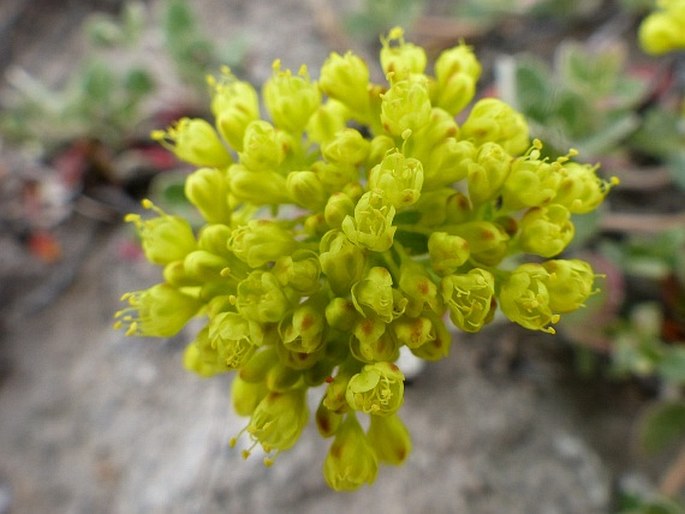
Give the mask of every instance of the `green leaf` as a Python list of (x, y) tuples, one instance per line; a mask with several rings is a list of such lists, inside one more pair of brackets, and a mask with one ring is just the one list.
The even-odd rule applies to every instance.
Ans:
[(82, 79), (82, 88), (89, 102), (107, 104), (110, 99), (115, 86), (115, 76), (108, 66), (104, 62), (98, 61), (94, 61), (85, 69)]
[(167, 39), (173, 39), (184, 33), (194, 30), (196, 25), (195, 19), (192, 11), (188, 4), (185, 0), (168, 0), (164, 20), (164, 28), (167, 35)]
[(560, 90), (556, 100), (558, 116), (564, 121), (566, 131), (568, 135), (574, 138), (592, 131), (597, 114), (588, 102), (586, 98), (581, 95), (569, 90)]
[(136, 96), (142, 96), (153, 91), (155, 87), (154, 81), (151, 75), (147, 70), (140, 68), (134, 68), (128, 72), (125, 78), (125, 87), (130, 93)]
[(650, 408), (642, 418), (641, 422), (639, 438), (642, 446), (647, 452), (657, 452), (665, 448), (678, 439), (685, 437), (685, 401), (678, 401), (676, 402), (665, 402), (657, 404)]
[(587, 156), (592, 155), (600, 155), (605, 154), (612, 150), (622, 141), (638, 128), (639, 124), (639, 119), (634, 113), (627, 112), (604, 126), (587, 138), (578, 142), (578, 146), (581, 153)]
[(658, 372), (660, 376), (669, 381), (680, 383), (680, 384), (685, 383), (685, 348), (681, 347), (668, 347), (668, 350), (659, 364), (658, 368)]
[(668, 156), (667, 161), (669, 171), (674, 181), (680, 188), (685, 189), (685, 150), (679, 149)]

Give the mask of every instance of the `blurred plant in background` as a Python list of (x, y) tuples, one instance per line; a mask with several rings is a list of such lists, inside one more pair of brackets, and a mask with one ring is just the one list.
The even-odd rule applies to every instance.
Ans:
[[(576, 248), (608, 276), (605, 290), (588, 301), (588, 308), (565, 318), (562, 332), (582, 349), (585, 345), (610, 356), (612, 376), (619, 378), (641, 377), (657, 384), (656, 400), (639, 421), (641, 446), (650, 453), (673, 447), (674, 442), (685, 441), (685, 401), (682, 394), (685, 383), (685, 214), (676, 202), (671, 205), (645, 200), (651, 189), (670, 187), (670, 197), (681, 197), (685, 178), (685, 119), (683, 105), (682, 62), (668, 55), (664, 66), (647, 61), (640, 67), (626, 60), (627, 48), (614, 40), (607, 44), (563, 42), (556, 50), (553, 66), (532, 55), (501, 58), (497, 68), (497, 90), (531, 120), (531, 133), (544, 141), (555, 156), (569, 146), (580, 149), (583, 158), (600, 159), (627, 183), (614, 196), (603, 218), (587, 218), (581, 244)], [(682, 41), (685, 1), (659, 2), (660, 10), (646, 17), (639, 30), (641, 43), (648, 53), (662, 53), (685, 46)], [(685, 452), (680, 452), (662, 478), (661, 492), (669, 496), (675, 495), (685, 483)], [(626, 504), (626, 512), (682, 512), (680, 505), (636, 502)]]
[(426, 0), (362, 0), (361, 4), (358, 9), (348, 14), (344, 24), (346, 29), (354, 36), (361, 36), (368, 42), (376, 43), (378, 34), (387, 32), (392, 26), (411, 26), (413, 21), (419, 16), (425, 6)]
[[(4, 235), (21, 242), (31, 254), (50, 265), (61, 257), (60, 243), (52, 231), (76, 210), (89, 217), (107, 221), (119, 220), (123, 212), (130, 209), (130, 197), (147, 193), (150, 182), (158, 173), (176, 167), (175, 160), (150, 142), (148, 136), (150, 127), (186, 112), (197, 112), (204, 109), (209, 90), (203, 76), (226, 62), (239, 71), (245, 52), (244, 41), (239, 37), (232, 38), (222, 48), (206, 39), (189, 2), (185, 0), (163, 0), (156, 10), (144, 2), (128, 1), (117, 16), (97, 12), (87, 18), (81, 29), (84, 53), (59, 85), (52, 88), (19, 67), (9, 68), (0, 111), (0, 143), (18, 155), (7, 168), (11, 170), (0, 183), (0, 194), (4, 200), (0, 209)], [(183, 179), (176, 177), (170, 182), (167, 178), (164, 190), (177, 190), (173, 183)], [(160, 104), (158, 98), (162, 93), (174, 101)], [(155, 62), (161, 58), (170, 61), (166, 68)], [(164, 71), (169, 68), (177, 72), (171, 75)]]
[(143, 4), (131, 3), (124, 8), (120, 20), (103, 15), (94, 16), (84, 27), (84, 34), (89, 38), (91, 49), (61, 90), (53, 90), (21, 69), (14, 69), (7, 76), (13, 89), (11, 97), (4, 99), (5, 109), (0, 117), (0, 131), (7, 140), (13, 142), (30, 142), (38, 145), (48, 152), (56, 150), (59, 146), (77, 139), (94, 135), (112, 146), (120, 146), (140, 122), (143, 115), (141, 103), (155, 91), (155, 81), (147, 66), (136, 57), (134, 61), (111, 60), (103, 50), (115, 48), (132, 56), (137, 55), (142, 31), (146, 22), (146, 13)]
[(646, 79), (628, 75), (625, 70), (626, 49), (618, 43), (602, 49), (564, 41), (556, 50), (554, 63), (551, 68), (542, 59), (528, 56), (506, 58), (499, 60), (497, 88), (504, 97), (524, 113), (531, 122), (531, 131), (547, 144), (549, 150), (558, 153), (569, 147), (577, 148), (585, 159), (592, 159), (615, 152), (638, 127), (641, 121), (637, 108), (647, 92)]
[[(187, 85), (190, 89), (175, 108), (200, 108), (186, 105), (195, 94), (197, 106), (207, 97), (205, 75), (223, 63), (238, 68), (244, 55), (244, 42), (237, 37), (222, 51), (205, 37), (188, 2), (184, 0), (164, 0), (159, 18), (142, 2), (127, 2), (119, 16), (93, 14), (82, 27), (88, 42), (86, 53), (62, 88), (51, 89), (21, 69), (13, 69), (8, 76), (12, 91), (3, 98), (4, 109), (0, 117), (0, 134), (10, 142), (32, 143), (49, 153), (70, 142), (84, 138), (95, 138), (113, 150), (120, 150), (147, 131), (140, 133), (141, 124), (155, 115), (151, 102), (158, 92), (161, 79), (167, 84)], [(151, 25), (159, 28), (167, 54), (177, 72), (177, 77), (155, 77), (155, 66), (146, 47), (151, 42), (145, 40), (145, 28)]]

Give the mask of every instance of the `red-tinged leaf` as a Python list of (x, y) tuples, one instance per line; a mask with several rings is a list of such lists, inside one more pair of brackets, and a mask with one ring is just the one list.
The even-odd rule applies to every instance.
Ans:
[(60, 260), (62, 256), (62, 248), (60, 243), (53, 235), (48, 232), (42, 231), (36, 231), (31, 234), (28, 240), (28, 247), (31, 254), (47, 264), (52, 264)]
[(140, 153), (145, 162), (155, 169), (160, 170), (167, 170), (178, 166), (178, 160), (172, 152), (160, 146), (150, 146), (139, 149)]

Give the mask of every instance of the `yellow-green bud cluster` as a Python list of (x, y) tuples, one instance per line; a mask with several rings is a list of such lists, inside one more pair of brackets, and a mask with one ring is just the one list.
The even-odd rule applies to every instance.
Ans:
[[(186, 179), (185, 194), (206, 221), (200, 229), (145, 202), (156, 217), (128, 216), (137, 227), (147, 259), (164, 267), (164, 283), (124, 296), (129, 305), (117, 314), (117, 323), (131, 334), (167, 337), (174, 335), (196, 314), (207, 321), (185, 352), (185, 367), (205, 377), (236, 370), (231, 396), (235, 411), (251, 418), (244, 431), (270, 455), (293, 447), (309, 419), (307, 391), (322, 385), (323, 393), (314, 417), (321, 436), (334, 438), (322, 469), (326, 480), (335, 490), (350, 490), (374, 481), (380, 464), (402, 464), (411, 450), (410, 436), (397, 414), (404, 400), (404, 375), (395, 363), (403, 346), (422, 359), (436, 360), (447, 356), (453, 339), (445, 319), (464, 332), (476, 332), (492, 321), (498, 307), (510, 320), (530, 329), (552, 332), (561, 315), (581, 307), (593, 290), (594, 273), (585, 261), (558, 258), (574, 237), (573, 215), (595, 210), (615, 182), (600, 180), (595, 166), (572, 162), (573, 152), (552, 161), (541, 156), (541, 143), (530, 140), (524, 117), (494, 97), (477, 101), (459, 127), (455, 118), (473, 99), (481, 68), (471, 48), (463, 44), (441, 53), (429, 75), (424, 49), (406, 42), (400, 28), (382, 39), (381, 62), (388, 83), (372, 84), (366, 62), (351, 53), (330, 55), (315, 81), (304, 67), (294, 74), (277, 62), (261, 93), (269, 120), (260, 118), (258, 92), (226, 71), (210, 81), (215, 127), (206, 121), (185, 119), (153, 135), (179, 157), (199, 167)], [(529, 264), (512, 258), (533, 255)], [(357, 417), (370, 417), (364, 430)]]
[(657, 0), (657, 10), (648, 15), (642, 22), (639, 29), (639, 40), (642, 47), (647, 53), (658, 55), (672, 51), (685, 48), (685, 0)]

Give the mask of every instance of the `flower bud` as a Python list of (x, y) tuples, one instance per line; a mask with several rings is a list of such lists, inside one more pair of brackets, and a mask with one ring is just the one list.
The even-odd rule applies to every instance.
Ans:
[(467, 240), (471, 258), (479, 262), (491, 266), (497, 265), (507, 254), (509, 249), (508, 245), (509, 239), (508, 235), (499, 224), (486, 221), (474, 221), (456, 225), (451, 233)]
[(311, 81), (306, 66), (301, 67), (297, 76), (293, 76), (290, 70), (280, 71), (280, 60), (276, 60), (273, 65), (273, 76), (264, 84), (262, 92), (265, 105), (276, 127), (295, 134), (301, 133), (307, 124), (310, 118), (319, 106), (321, 102), (321, 96), (317, 84)]
[(209, 325), (209, 339), (212, 345), (217, 351), (222, 361), (226, 363), (227, 367), (231, 369), (239, 369), (249, 361), (254, 354), (257, 348), (257, 344), (253, 339), (253, 332), (250, 328), (250, 322), (239, 314), (234, 312), (225, 312), (217, 315), (212, 318)]
[[(277, 349), (280, 361), (283, 365), (294, 370), (303, 371), (311, 370), (314, 367), (325, 357), (325, 344), (319, 349), (308, 353), (304, 352), (289, 350), (280, 340), (277, 344)], [(300, 376), (304, 376), (302, 373)]]
[(165, 265), (175, 261), (181, 260), (190, 252), (196, 248), (196, 241), (191, 226), (184, 218), (167, 214), (148, 200), (142, 200), (143, 207), (155, 211), (158, 216), (144, 221), (139, 214), (129, 214), (125, 217), (125, 221), (134, 223), (141, 241), (142, 248), (146, 258), (154, 264)]
[(275, 221), (261, 219), (250, 221), (246, 224), (234, 229), (228, 242), (228, 248), (241, 260), (253, 268), (258, 268), (269, 262), (277, 260), (280, 256), (289, 255), (295, 249), (296, 243), (291, 232), (284, 228)]
[(510, 172), (505, 181), (502, 190), (502, 199), (504, 207), (511, 210), (540, 206), (550, 203), (557, 195), (563, 175), (563, 169), (562, 164), (567, 157), (561, 157), (552, 163), (540, 159), (539, 150), (542, 144), (536, 141), (532, 149), (527, 155), (515, 159), (512, 163)]
[(528, 127), (524, 117), (503, 101), (493, 98), (485, 98), (477, 102), (473, 107), (467, 119), (461, 127), (460, 138), (465, 139), (471, 139), (478, 147), (486, 142), (496, 142), (510, 155), (519, 155), (529, 147), (529, 138)]
[(353, 302), (346, 298), (336, 297), (331, 300), (326, 307), (325, 312), (326, 322), (333, 328), (347, 332), (352, 331), (359, 319), (359, 315)]
[(520, 231), (519, 238), (520, 247), (524, 251), (548, 258), (557, 255), (563, 251), (573, 238), (575, 229), (570, 219), (570, 212), (563, 206), (556, 203), (545, 207), (530, 208), (519, 222)]
[(208, 334), (208, 328), (206, 327), (199, 332), (194, 340), (186, 346), (183, 356), (183, 365), (186, 370), (193, 372), (203, 377), (210, 377), (230, 370), (225, 363), (221, 362), (217, 351), (210, 344)]
[(251, 171), (239, 164), (234, 164), (229, 169), (229, 177), (231, 194), (237, 199), (242, 202), (247, 202), (256, 205), (272, 205), (284, 203), (290, 203), (292, 200), (286, 186), (286, 179), (280, 174), (274, 171), (263, 171), (257, 172)]
[(343, 364), (331, 382), (329, 379), (327, 388), (322, 400), (323, 405), (332, 412), (339, 414), (344, 414), (350, 410), (345, 397), (348, 383), (351, 377), (356, 371), (351, 371)]
[(231, 386), (231, 399), (232, 405), (236, 413), (241, 416), (251, 416), (254, 412), (257, 406), (267, 395), (269, 391), (263, 382), (252, 383), (242, 380), (237, 373), (233, 379)]
[(381, 161), (385, 157), (387, 153), (396, 148), (394, 139), (386, 134), (380, 134), (371, 139), (366, 165), (367, 169), (370, 169)]
[(357, 118), (364, 119), (368, 116), (370, 107), (368, 91), (369, 85), (369, 72), (366, 63), (359, 57), (350, 52), (342, 56), (334, 52), (325, 61), (320, 71), (319, 85), (322, 91), (330, 97), (341, 102), (347, 106)]
[(346, 397), (348, 403), (352, 409), (379, 416), (387, 416), (395, 413), (402, 405), (404, 398), (404, 376), (400, 370), (395, 364), (388, 362), (379, 362), (365, 365), (360, 372), (352, 376), (347, 386)]
[(346, 236), (355, 244), (372, 251), (381, 252), (388, 250), (393, 245), (393, 238), (396, 228), (392, 224), (396, 210), (385, 197), (377, 192), (371, 191), (363, 194), (355, 206), (354, 217), (348, 216), (342, 222), (342, 229)]
[(445, 186), (450, 186), (456, 182), (460, 181), (468, 175), (469, 168), (476, 154), (476, 148), (470, 141), (464, 140), (458, 141), (453, 138), (448, 138), (429, 150), (431, 151), (424, 157), (418, 157), (424, 165), (424, 189), (434, 189)]
[(320, 435), (325, 438), (333, 436), (337, 431), (341, 424), (343, 419), (343, 415), (332, 411), (325, 406), (322, 398), (315, 415), (316, 424)]
[(396, 361), (399, 357), (399, 342), (391, 331), (386, 330), (387, 326), (385, 322), (377, 318), (367, 318), (359, 321), (355, 326), (353, 332), (353, 337), (350, 338), (350, 352), (355, 359), (362, 362), (371, 363), (381, 361)]
[(494, 276), (489, 272), (480, 268), (475, 268), (464, 274), (445, 276), (441, 282), (441, 292), (445, 303), (448, 307), (450, 318), (454, 325), (466, 332), (479, 332), (484, 325), (491, 321), (494, 314), (493, 304), (494, 292)]
[(229, 262), (225, 259), (219, 256), (203, 250), (197, 250), (188, 254), (184, 259), (183, 264), (186, 275), (191, 278), (201, 281), (209, 281), (219, 279), (221, 271), (225, 268), (229, 266)]
[(179, 288), (193, 286), (198, 286), (200, 281), (197, 279), (188, 275), (185, 270), (183, 261), (175, 261), (164, 266), (163, 274), (164, 282), (176, 288)]
[(542, 263), (543, 268), (550, 274), (545, 283), (549, 294), (549, 306), (555, 312), (564, 313), (574, 311), (583, 306), (586, 299), (594, 292), (593, 287), (595, 275), (589, 263), (578, 259), (569, 260), (550, 260)]
[(347, 296), (353, 284), (361, 279), (366, 262), (366, 258), (362, 249), (355, 245), (341, 232), (337, 230), (331, 230), (322, 237), (320, 245), (320, 255), (319, 260), (323, 271), (334, 293), (341, 296)]
[(255, 441), (258, 441), (267, 453), (273, 450), (282, 451), (291, 448), (297, 441), (307, 423), (309, 413), (305, 399), (306, 388), (301, 388), (283, 393), (271, 392), (258, 404), (247, 427), (247, 431)]
[(397, 209), (405, 208), (414, 204), (420, 196), (423, 183), (423, 167), (419, 160), (412, 158), (406, 158), (401, 152), (394, 152), (386, 155), (381, 162), (369, 172), (368, 188), (380, 190), (391, 205)]
[(192, 317), (197, 313), (201, 306), (200, 302), (195, 298), (181, 292), (168, 284), (157, 284), (148, 289), (136, 291), (124, 294), (120, 300), (128, 302), (128, 306), (115, 314), (116, 320), (114, 326), (117, 329), (126, 327), (126, 335), (136, 335), (156, 337), (172, 337), (177, 334)]
[(447, 328), (443, 320), (439, 317), (431, 316), (429, 318), (432, 324), (434, 333), (433, 337), (417, 348), (411, 348), (411, 352), (419, 358), (430, 361), (436, 361), (447, 357), (451, 348), (452, 342), (452, 334)]
[(277, 132), (272, 125), (265, 121), (261, 120), (255, 120), (246, 127), (243, 144), (243, 150), (239, 154), (240, 162), (243, 166), (251, 171), (275, 171), (283, 161), (285, 157), (286, 150), (288, 146), (285, 136), (282, 132)]
[(338, 192), (344, 190), (347, 184), (353, 183), (357, 183), (359, 179), (359, 173), (357, 167), (348, 163), (333, 163), (322, 161), (317, 161), (311, 166), (312, 171), (316, 173), (326, 190), (330, 192)]
[(412, 449), (411, 437), (408, 430), (397, 414), (386, 416), (380, 416), (372, 415), (370, 418), (370, 423), (367, 436), (380, 462), (392, 465), (400, 465), (405, 461)]
[(439, 275), (445, 275), (453, 273), (467, 261), (470, 255), (469, 243), (464, 238), (442, 232), (433, 232), (430, 236), (428, 242), (428, 249), (432, 267)]
[(473, 206), (468, 196), (458, 191), (448, 197), (446, 208), (446, 222), (448, 223), (455, 224), (464, 223), (473, 217)]
[(231, 209), (228, 202), (229, 192), (229, 179), (226, 169), (210, 168), (200, 168), (189, 175), (185, 180), (184, 191), (186, 198), (193, 204), (208, 223), (230, 223), (231, 215)]
[(394, 296), (392, 285), (392, 277), (389, 271), (383, 267), (373, 267), (367, 273), (364, 279), (354, 284), (351, 289), (351, 295), (353, 304), (360, 314), (365, 317), (376, 317), (386, 323), (388, 323), (394, 319), (396, 306), (394, 304)]
[(310, 296), (317, 292), (321, 287), (320, 280), (321, 268), (317, 254), (314, 252), (306, 250), (297, 250), (290, 256), (284, 256), (277, 259), (272, 271), (281, 285), (290, 287), (298, 294), (304, 296)]
[(324, 216), (327, 224), (332, 228), (339, 229), (345, 217), (353, 215), (355, 204), (351, 198), (346, 193), (338, 192), (330, 196), (324, 209)]
[(411, 316), (418, 316), (427, 308), (437, 313), (441, 310), (441, 303), (437, 292), (437, 288), (429, 276), (424, 265), (415, 262), (411, 260), (407, 260), (402, 263), (400, 270), (399, 287), (408, 302), (405, 312)]
[(548, 283), (550, 274), (542, 265), (531, 263), (520, 265), (505, 279), (501, 285), (498, 297), (501, 310), (510, 320), (526, 328), (533, 330), (538, 330), (550, 333), (556, 333), (550, 325), (558, 322), (560, 316), (553, 312), (550, 303), (550, 295), (546, 285)]
[(432, 110), (426, 80), (420, 77), (413, 77), (393, 83), (391, 87), (382, 97), (380, 119), (386, 131), (397, 137), (405, 135), (408, 130), (414, 132), (424, 127), (430, 122)]
[(311, 171), (293, 171), (288, 174), (286, 181), (286, 187), (290, 197), (299, 205), (310, 210), (315, 211), (320, 210), (325, 204), (328, 197), (323, 185), (317, 174)]
[(456, 47), (443, 51), (435, 62), (434, 70), (436, 77), (436, 91), (434, 97), (434, 104), (444, 109), (453, 116), (459, 113), (474, 97), (477, 82), (481, 74), (481, 66), (473, 52), (472, 48), (462, 43)]
[(323, 313), (310, 301), (300, 305), (296, 308), (291, 317), (285, 319), (279, 325), (279, 330), (284, 346), (291, 351), (305, 353), (312, 353), (321, 349), (325, 343), (324, 335), (326, 324)]
[(556, 203), (563, 205), (573, 214), (584, 214), (592, 211), (600, 205), (612, 187), (618, 184), (618, 178), (612, 177), (608, 182), (599, 178), (596, 173), (597, 167), (575, 162), (564, 163), (564, 172), (553, 200)]
[[(669, 4), (662, 2), (666, 10), (654, 12), (644, 19), (639, 29), (639, 41), (642, 48), (645, 52), (654, 55), (660, 55), (681, 48), (685, 48), (685, 8), (682, 7), (682, 2), (673, 2)], [(670, 4), (674, 7), (669, 8)]]
[(342, 102), (329, 98), (325, 104), (319, 106), (309, 119), (306, 129), (308, 139), (321, 145), (328, 142), (333, 139), (338, 132), (346, 128), (346, 122), (349, 117), (347, 108)]
[(277, 351), (273, 346), (261, 347), (240, 369), (239, 373), (241, 380), (254, 384), (265, 382), (267, 372), (279, 362)]
[(334, 440), (324, 461), (323, 468), (323, 474), (326, 481), (331, 488), (336, 491), (352, 491), (357, 489), (365, 483), (371, 484), (375, 481), (378, 470), (378, 464), (375, 452), (354, 415), (347, 415), (345, 420), (338, 429)]
[(222, 167), (231, 164), (232, 158), (213, 127), (207, 121), (200, 119), (181, 118), (177, 123), (166, 130), (156, 130), (151, 133), (151, 137), (173, 153), (180, 159), (197, 166)]
[(259, 102), (257, 93), (252, 85), (248, 82), (237, 80), (227, 68), (223, 68), (219, 81), (211, 76), (208, 80), (212, 93), (211, 110), (215, 118), (218, 131), (231, 147), (238, 151), (243, 151), (243, 140), (246, 128), (251, 122), (259, 118)]
[(198, 248), (219, 256), (229, 259), (235, 260), (234, 256), (227, 246), (232, 230), (229, 226), (222, 224), (213, 224), (204, 226), (199, 234), (198, 243)]
[(268, 390), (272, 392), (284, 393), (293, 390), (294, 388), (302, 386), (302, 374), (301, 370), (290, 367), (285, 361), (279, 361), (276, 365), (269, 369), (266, 376), (265, 384)]
[(238, 311), (248, 319), (260, 323), (274, 323), (280, 321), (291, 307), (291, 303), (281, 288), (276, 278), (272, 273), (263, 271), (253, 271), (248, 277), (240, 282), (237, 287), (237, 303)]
[(435, 339), (435, 333), (432, 321), (426, 317), (409, 318), (405, 316), (395, 321), (392, 326), (395, 336), (399, 343), (405, 345), (411, 349), (416, 349), (429, 342)]
[(380, 53), (380, 58), (381, 66), (385, 75), (391, 83), (408, 78), (413, 74), (422, 74), (426, 66), (426, 54), (424, 49), (411, 43), (404, 42), (404, 31), (400, 27), (396, 27), (390, 30), (387, 38), (381, 37), (382, 47)]
[(469, 196), (473, 204), (480, 205), (486, 202), (494, 199), (500, 194), (500, 190), (509, 173), (512, 159), (499, 144), (491, 142), (486, 142), (479, 147), (475, 160), (468, 167), (468, 186)]
[(335, 134), (334, 138), (322, 146), (322, 155), (329, 161), (334, 163), (349, 164), (357, 166), (366, 160), (369, 152), (370, 143), (362, 135), (359, 131), (351, 128), (345, 128)]
[(316, 212), (311, 214), (304, 219), (303, 224), (304, 233), (311, 239), (318, 240), (328, 231), (328, 225), (326, 224), (323, 212)]

